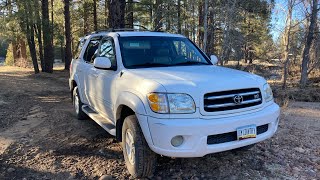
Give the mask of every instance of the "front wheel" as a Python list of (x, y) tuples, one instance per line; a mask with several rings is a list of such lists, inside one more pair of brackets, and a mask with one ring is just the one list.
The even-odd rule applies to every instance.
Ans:
[(125, 118), (122, 130), (122, 144), (124, 157), (129, 173), (135, 178), (151, 177), (153, 173), (156, 165), (156, 155), (149, 147), (139, 126), (138, 121), (135, 115), (132, 115)]

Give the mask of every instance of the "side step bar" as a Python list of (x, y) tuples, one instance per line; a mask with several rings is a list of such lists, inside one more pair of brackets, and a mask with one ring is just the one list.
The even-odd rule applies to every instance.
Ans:
[(103, 117), (100, 115), (95, 111), (87, 105), (83, 105), (82, 108), (83, 111), (93, 120), (109, 133), (114, 136), (116, 135), (116, 128), (112, 121)]

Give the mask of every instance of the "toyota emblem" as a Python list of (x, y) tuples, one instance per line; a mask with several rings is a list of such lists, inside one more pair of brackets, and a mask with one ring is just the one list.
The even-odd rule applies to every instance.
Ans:
[(235, 95), (233, 99), (235, 104), (241, 104), (243, 101), (243, 97), (240, 95)]

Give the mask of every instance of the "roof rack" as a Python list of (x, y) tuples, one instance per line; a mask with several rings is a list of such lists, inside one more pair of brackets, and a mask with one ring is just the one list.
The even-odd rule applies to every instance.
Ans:
[[(145, 27), (140, 25), (134, 25), (134, 27), (137, 26), (135, 27), (139, 27), (139, 29), (129, 28), (113, 28), (98, 30), (87, 34), (85, 35), (95, 34), (103, 32), (114, 32), (129, 31), (151, 31), (149, 30)], [(127, 23), (126, 25), (128, 25)]]

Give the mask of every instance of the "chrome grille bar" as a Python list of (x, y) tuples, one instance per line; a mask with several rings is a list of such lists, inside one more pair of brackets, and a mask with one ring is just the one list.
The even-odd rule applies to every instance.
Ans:
[(254, 92), (250, 92), (235, 94), (230, 94), (226, 95), (214, 96), (205, 97), (205, 99), (210, 100), (220, 99), (229, 98), (233, 97), (237, 95), (244, 96), (259, 94), (261, 92), (257, 91), (252, 91)]
[(235, 106), (240, 105), (253, 103), (258, 102), (262, 100), (261, 98), (256, 98), (258, 99), (255, 99), (244, 101), (240, 104), (232, 103), (219, 104), (215, 105), (205, 105), (206, 108), (218, 108), (222, 107)]

